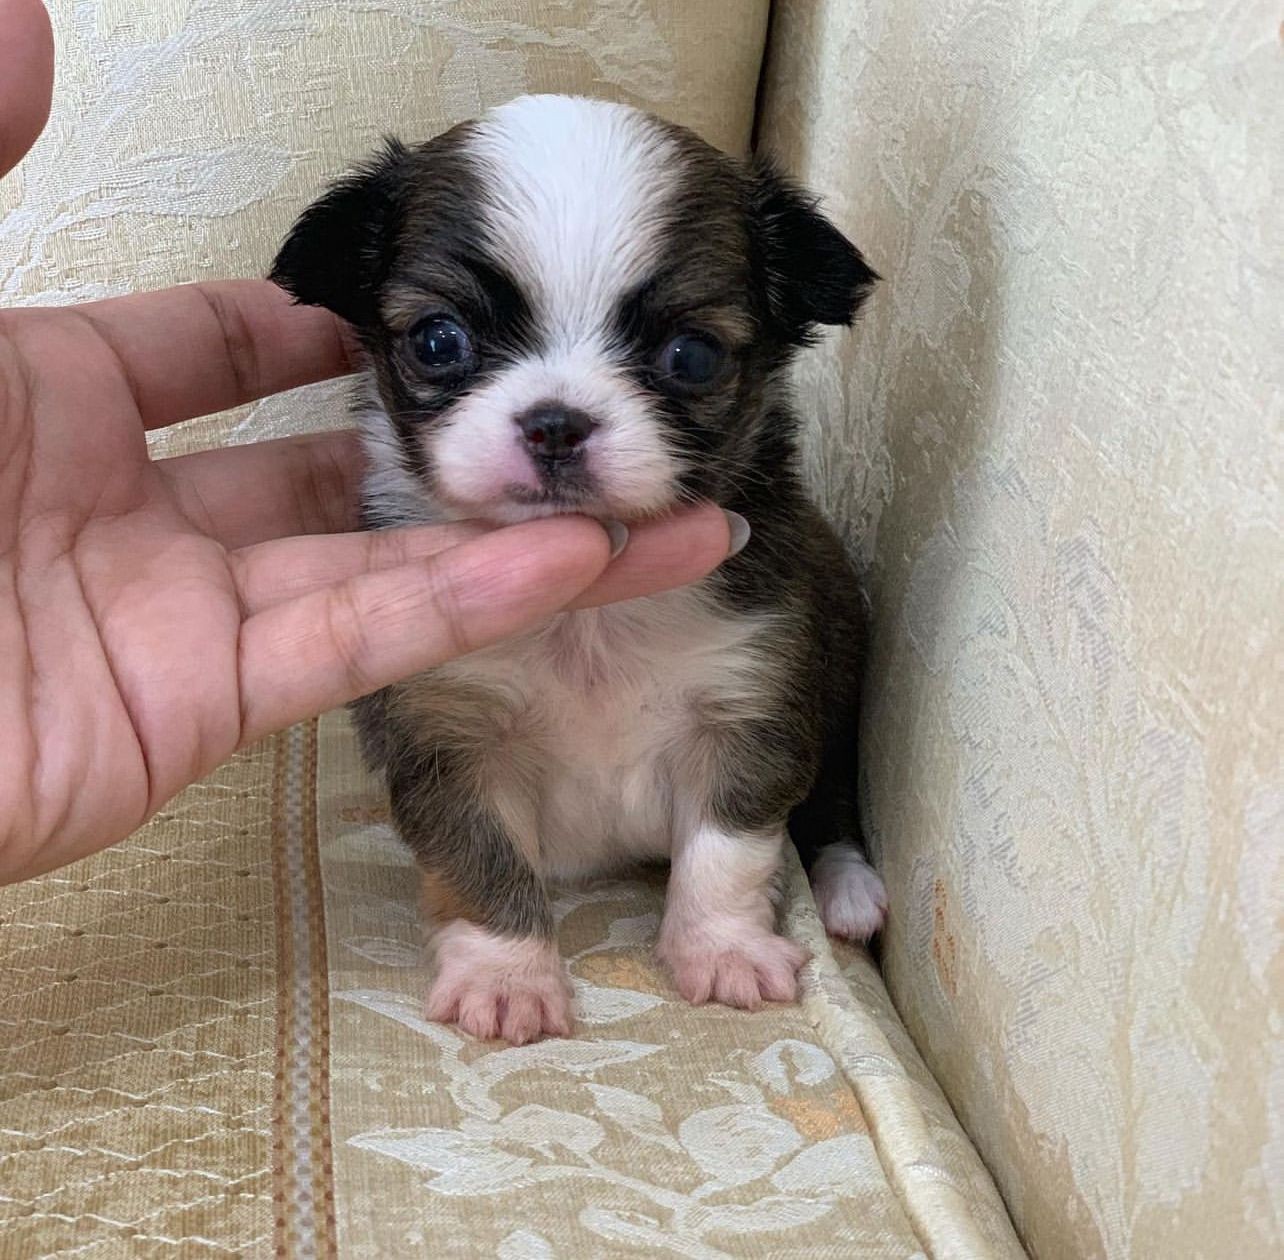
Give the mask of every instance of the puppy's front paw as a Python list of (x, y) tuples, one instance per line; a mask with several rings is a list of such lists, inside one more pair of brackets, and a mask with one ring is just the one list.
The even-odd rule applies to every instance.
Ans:
[(695, 1005), (712, 1000), (729, 1006), (756, 1011), (766, 1001), (792, 1002), (797, 998), (797, 974), (810, 957), (808, 950), (788, 939), (759, 929), (746, 927), (740, 939), (732, 940), (698, 931), (665, 934), (658, 949), (659, 958), (669, 967), (679, 993)]
[(519, 1046), (547, 1036), (570, 1036), (573, 1026), (571, 989), (554, 943), (531, 939), (503, 939), (471, 924), (456, 922), (440, 930), (435, 941), (439, 971), (427, 997), (426, 1017), (438, 1022), (457, 1024), (462, 1030), (481, 1039), (499, 1038)]

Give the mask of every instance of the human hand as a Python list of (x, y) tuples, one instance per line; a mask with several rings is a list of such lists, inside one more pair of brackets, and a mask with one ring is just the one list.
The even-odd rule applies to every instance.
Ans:
[[(284, 726), (434, 664), (537, 625), (560, 610), (637, 596), (696, 580), (721, 562), (730, 546), (727, 519), (713, 506), (635, 528), (625, 552), (613, 562), (603, 527), (585, 518), (562, 517), (496, 530), (468, 524), (353, 534), (361, 455), (352, 433), (317, 435), (152, 461), (144, 435), (149, 430), (349, 370), (338, 322), (326, 312), (297, 306), (267, 282), (232, 280), (64, 308), (0, 311), (0, 883), (25, 878), (89, 854), (126, 836), (176, 793), (242, 746)], [(24, 85), (4, 75), (17, 20), (44, 14), (30, 0), (0, 0), (0, 120), (15, 118), (4, 98)], [(0, 158), (15, 162), (44, 121), (42, 108), (28, 136), (0, 127)]]

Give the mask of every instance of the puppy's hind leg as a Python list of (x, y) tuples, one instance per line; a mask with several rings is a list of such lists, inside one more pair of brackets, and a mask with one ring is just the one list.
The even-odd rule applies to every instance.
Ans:
[(832, 936), (864, 943), (882, 929), (886, 920), (888, 901), (884, 882), (855, 844), (839, 840), (822, 848), (810, 873), (813, 892), (822, 922)]
[(830, 935), (859, 942), (867, 941), (884, 927), (889, 903), (882, 879), (866, 859), (860, 841), (860, 832), (855, 783), (855, 733), (853, 720), (850, 738), (830, 737), (823, 753), (819, 775), (807, 798), (791, 814), (788, 827), (810, 879), (820, 918)]

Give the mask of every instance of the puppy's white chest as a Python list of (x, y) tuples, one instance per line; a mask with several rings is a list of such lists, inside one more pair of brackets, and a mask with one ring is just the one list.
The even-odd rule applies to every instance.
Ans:
[(517, 710), (518, 745), (506, 751), (534, 780), (534, 804), (541, 866), (554, 877), (586, 874), (639, 858), (666, 856), (670, 849), (674, 808), (701, 794), (692, 748), (711, 705), (745, 701), (761, 691), (754, 683), (760, 668), (752, 643), (758, 628), (753, 621), (721, 615), (694, 593), (684, 592), (562, 617), (539, 634), (472, 659), (469, 670), (502, 687)]
[(589, 689), (542, 687), (534, 697), (544, 731), (538, 815), (541, 858), (549, 871), (569, 875), (601, 868), (630, 857), (665, 856), (670, 850), (673, 758), (690, 731), (690, 699), (661, 679), (631, 682), (609, 677), (597, 680)]

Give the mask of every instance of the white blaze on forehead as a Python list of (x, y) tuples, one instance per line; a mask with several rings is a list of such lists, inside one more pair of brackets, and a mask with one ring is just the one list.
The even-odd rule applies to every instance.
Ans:
[(545, 95), (516, 98), (483, 117), (465, 142), (484, 186), (482, 213), (490, 248), (512, 272), (532, 303), (543, 331), (561, 346), (604, 333), (617, 300), (654, 270), (680, 157), (676, 140), (650, 116), (624, 105), (581, 98)]

